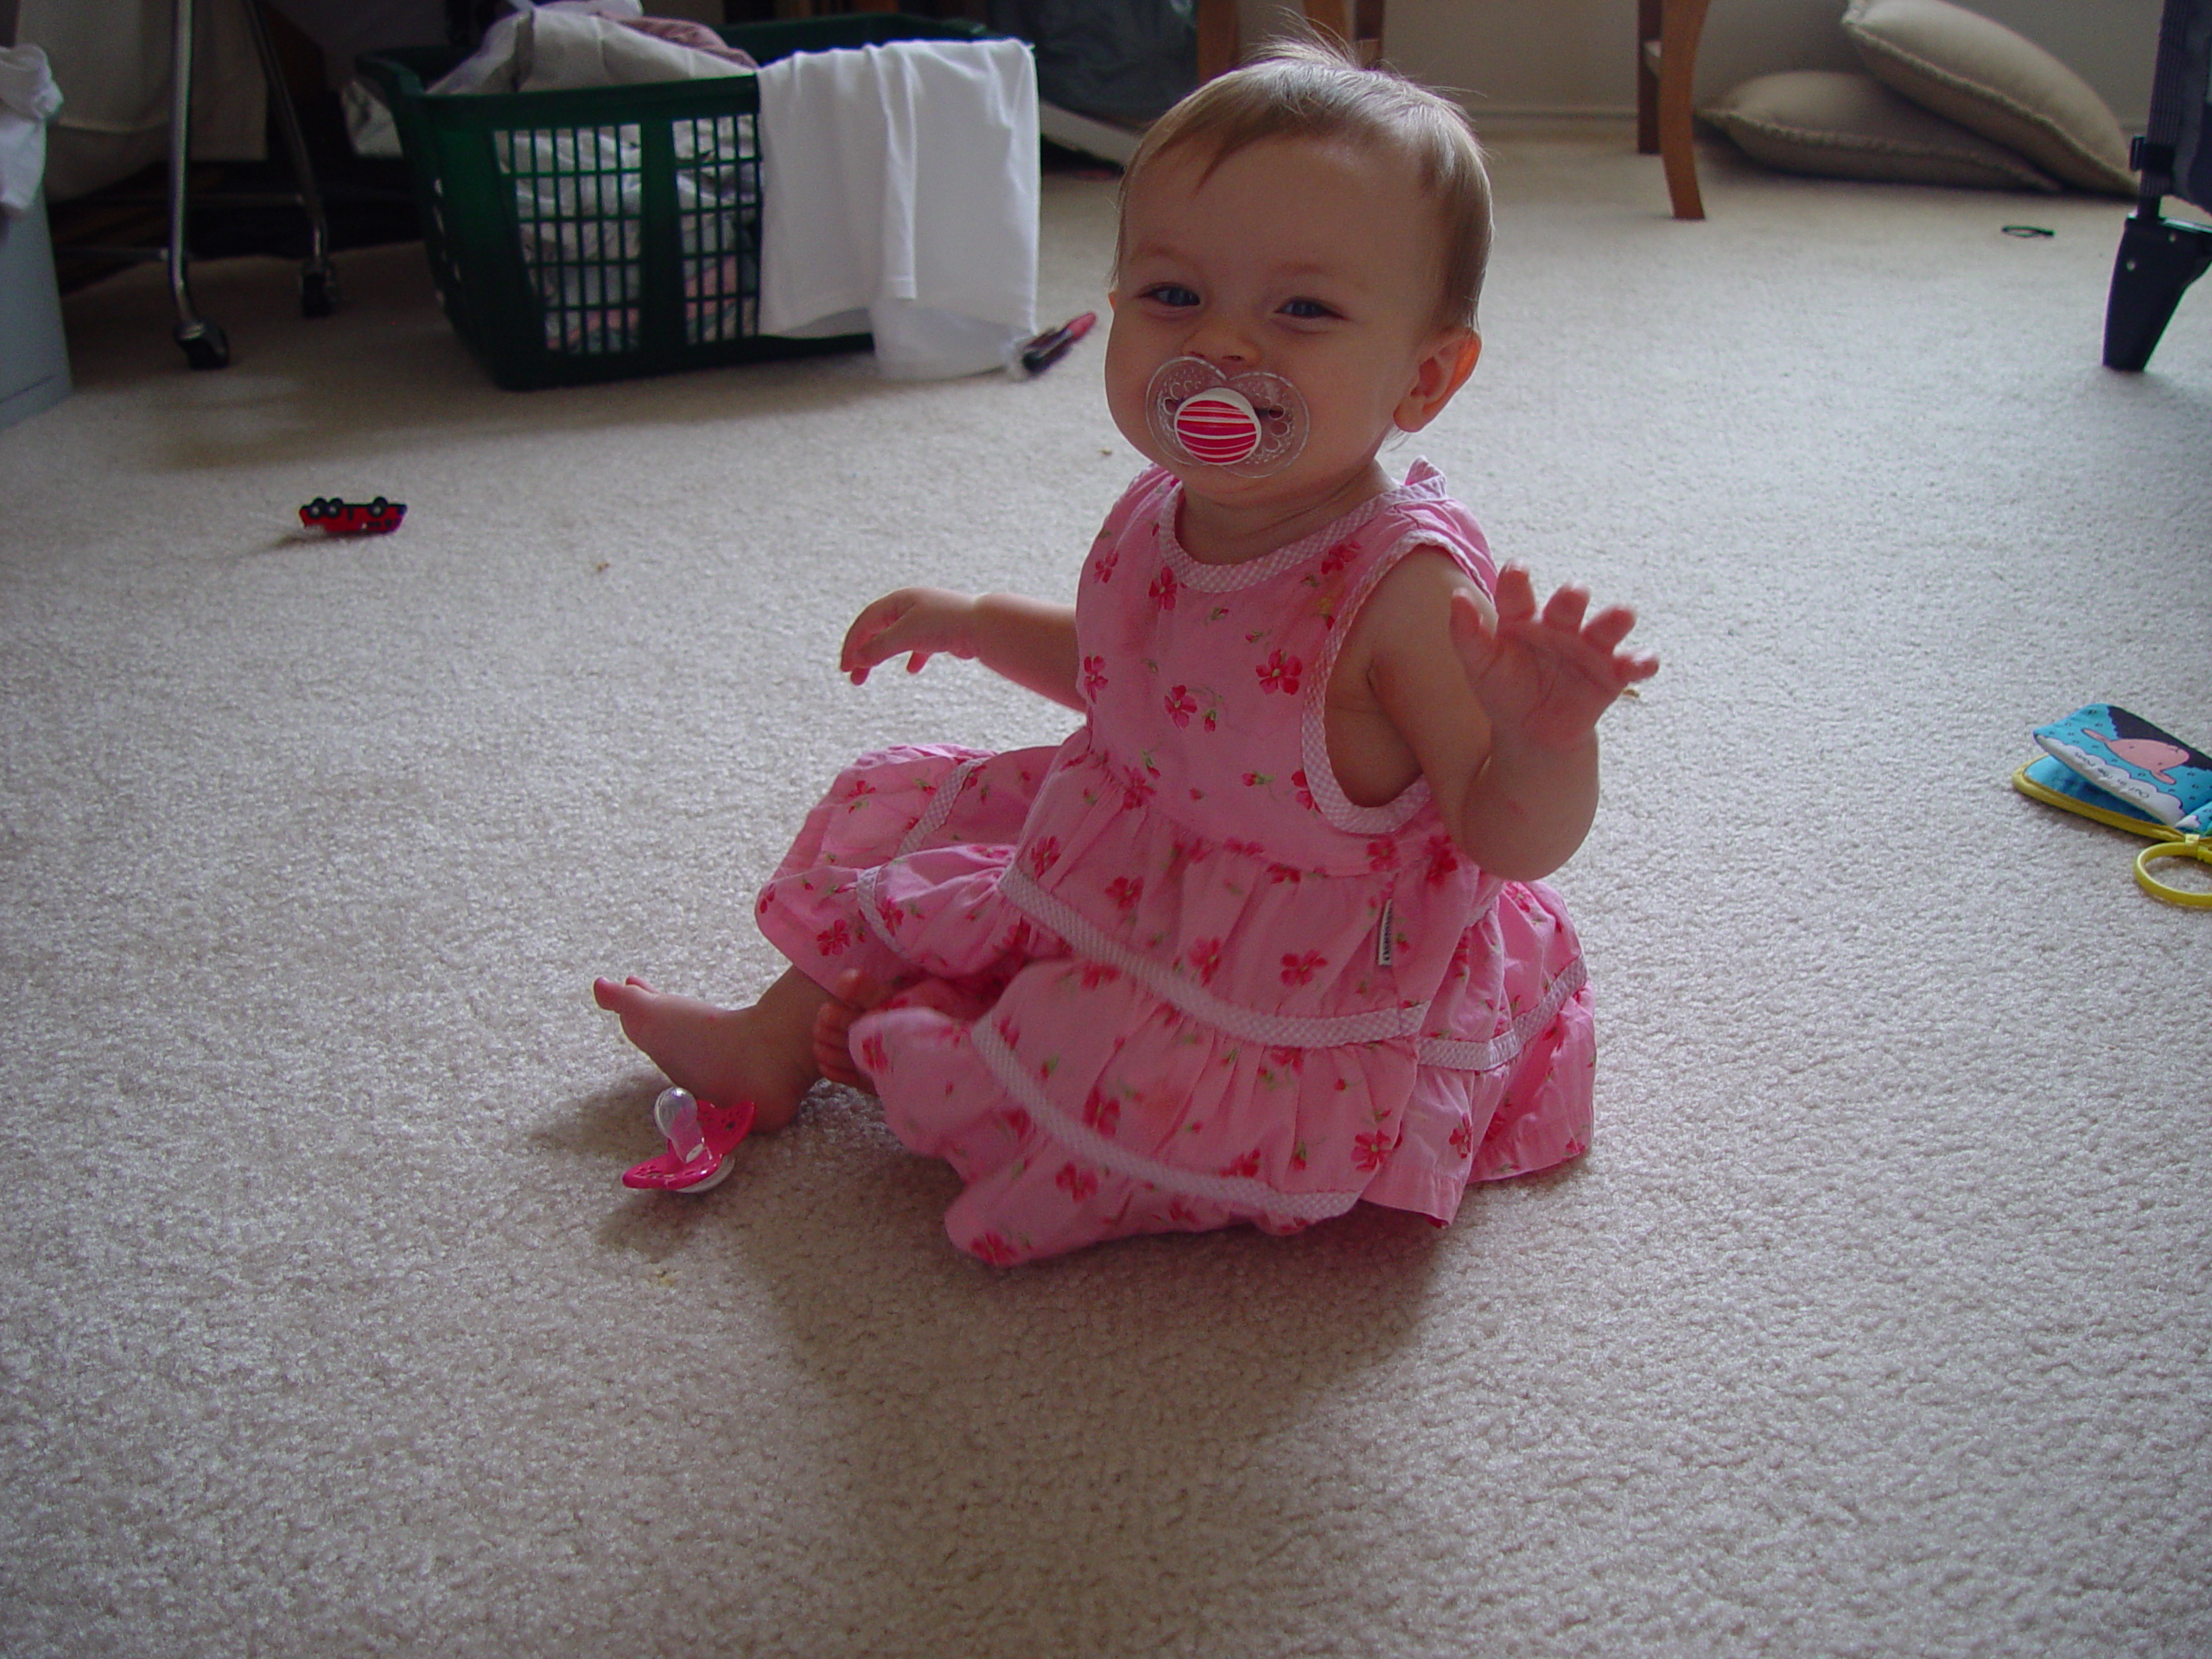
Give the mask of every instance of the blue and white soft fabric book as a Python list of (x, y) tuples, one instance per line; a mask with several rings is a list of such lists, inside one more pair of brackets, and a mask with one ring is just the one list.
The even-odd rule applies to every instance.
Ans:
[(2113, 704), (2091, 704), (2033, 732), (2037, 743), (2073, 776), (2060, 774), (2039, 761), (2030, 772), (2035, 781), (2101, 811), (2135, 818), (2148, 817), (2184, 836), (2212, 831), (2212, 759), (2145, 720)]

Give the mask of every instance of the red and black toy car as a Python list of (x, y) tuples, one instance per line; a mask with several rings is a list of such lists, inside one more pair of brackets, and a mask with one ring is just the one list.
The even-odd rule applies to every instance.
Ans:
[(317, 498), (300, 508), (301, 523), (308, 529), (319, 528), (333, 535), (382, 534), (397, 529), (406, 512), (405, 504), (388, 501), (380, 496), (365, 504), (351, 504), (336, 498)]

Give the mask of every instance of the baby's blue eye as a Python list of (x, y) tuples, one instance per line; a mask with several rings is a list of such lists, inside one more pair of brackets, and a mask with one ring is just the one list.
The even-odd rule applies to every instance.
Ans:
[(1281, 308), (1284, 315), (1300, 320), (1321, 320), (1338, 315), (1334, 308), (1318, 300), (1298, 298), (1286, 302)]
[(1194, 291), (1182, 285), (1172, 283), (1160, 283), (1146, 289), (1143, 297), (1173, 308), (1186, 308), (1197, 305), (1200, 299)]

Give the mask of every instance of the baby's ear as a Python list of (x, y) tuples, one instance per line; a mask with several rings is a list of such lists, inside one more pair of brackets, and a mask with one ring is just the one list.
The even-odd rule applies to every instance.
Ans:
[(1433, 421), (1470, 377), (1481, 354), (1480, 335), (1469, 328), (1452, 328), (1439, 334), (1418, 364), (1412, 386), (1394, 413), (1395, 423), (1402, 432), (1417, 432)]

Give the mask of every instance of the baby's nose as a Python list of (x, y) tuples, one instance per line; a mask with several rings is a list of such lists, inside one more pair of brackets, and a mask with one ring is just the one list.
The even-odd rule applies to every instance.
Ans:
[(1216, 315), (1204, 319), (1186, 335), (1183, 354), (1201, 359), (1228, 372), (1256, 365), (1259, 355), (1255, 344), (1248, 333), (1233, 321)]

